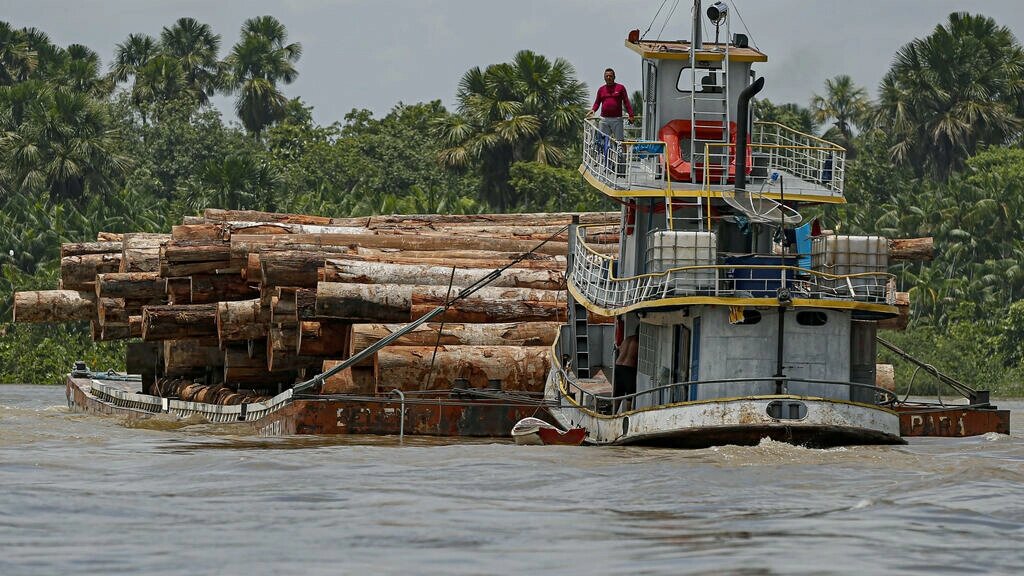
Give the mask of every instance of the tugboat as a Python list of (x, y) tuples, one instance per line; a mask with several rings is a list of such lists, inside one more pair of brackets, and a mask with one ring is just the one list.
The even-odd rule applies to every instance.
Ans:
[[(894, 392), (875, 386), (877, 321), (896, 316), (894, 277), (888, 273), (888, 244), (884, 237), (831, 234), (804, 218), (800, 211), (810, 205), (844, 203), (845, 148), (778, 123), (754, 121), (750, 103), (766, 82), (752, 67), (768, 59), (741, 34), (730, 34), (728, 6), (717, 1), (706, 11), (717, 36), (714, 43), (702, 41), (702, 2), (695, 0), (691, 41), (650, 41), (631, 31), (625, 46), (641, 56), (644, 100), (640, 133), (616, 140), (591, 120), (584, 125), (582, 176), (598, 192), (623, 205), (617, 257), (608, 255), (586, 225), (572, 226), (567, 276), (571, 314), (552, 350), (553, 365), (545, 388), (553, 416), (563, 428), (586, 428), (589, 444), (638, 444), (683, 447), (758, 443), (764, 438), (812, 446), (903, 443)], [(615, 324), (589, 323), (591, 316), (615, 317)]]

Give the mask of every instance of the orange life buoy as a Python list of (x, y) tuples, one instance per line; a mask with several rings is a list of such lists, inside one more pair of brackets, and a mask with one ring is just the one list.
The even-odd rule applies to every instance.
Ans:
[[(720, 140), (722, 133), (722, 122), (697, 120), (695, 129), (691, 131), (691, 121), (686, 119), (675, 119), (667, 123), (659, 130), (658, 138), (666, 143), (668, 158), (669, 172), (673, 180), (689, 182), (696, 168), (698, 180), (703, 177), (703, 162), (701, 158), (695, 165), (683, 158), (680, 141), (684, 139), (688, 140), (693, 136), (701, 140)], [(729, 182), (733, 181), (735, 176), (735, 153), (733, 145), (730, 149), (729, 174)], [(735, 146), (736, 140), (736, 122), (729, 122), (729, 142)], [(752, 164), (750, 146), (747, 150), (747, 172), (749, 173)], [(721, 169), (712, 167), (711, 176), (721, 176)]]

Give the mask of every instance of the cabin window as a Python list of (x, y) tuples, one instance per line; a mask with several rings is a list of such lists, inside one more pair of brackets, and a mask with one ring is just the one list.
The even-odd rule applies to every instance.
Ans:
[(681, 92), (693, 92), (696, 85), (698, 92), (710, 92), (719, 90), (718, 86), (721, 82), (718, 70), (708, 69), (699, 69), (683, 68), (678, 79), (676, 89)]
[(797, 313), (796, 318), (798, 324), (806, 326), (822, 326), (827, 323), (828, 319), (827, 315), (821, 311), (801, 311)]

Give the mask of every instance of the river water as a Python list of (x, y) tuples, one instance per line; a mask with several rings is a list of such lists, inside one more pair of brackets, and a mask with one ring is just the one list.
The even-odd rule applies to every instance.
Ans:
[(205, 424), (173, 429), (127, 428), (120, 419), (72, 413), (66, 406), (62, 387), (0, 386), (0, 574), (504, 574), (546, 571), (555, 574), (784, 574), (947, 573), (1022, 574), (1024, 565), (1024, 401), (999, 403), (1012, 409), (1012, 434), (960, 439), (918, 439), (905, 446), (815, 450), (767, 441), (756, 447), (727, 447), (690, 451), (640, 448), (518, 447), (504, 441), (448, 441), (378, 437), (242, 437)]

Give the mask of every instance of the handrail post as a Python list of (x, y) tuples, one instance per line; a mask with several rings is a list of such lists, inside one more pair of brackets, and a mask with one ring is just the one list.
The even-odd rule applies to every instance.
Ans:
[(396, 395), (400, 398), (400, 443), (404, 443), (404, 423), (406, 410), (405, 405), (405, 401), (406, 401), (404, 393), (402, 390), (396, 388), (391, 391), (391, 394)]

